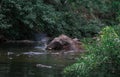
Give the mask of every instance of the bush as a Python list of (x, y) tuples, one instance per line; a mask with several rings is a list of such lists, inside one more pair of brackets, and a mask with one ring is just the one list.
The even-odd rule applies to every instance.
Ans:
[(115, 31), (112, 27), (108, 27), (107, 25), (107, 27), (103, 29), (100, 35), (100, 36), (94, 44), (90, 44), (86, 45), (87, 50), (86, 54), (83, 54), (80, 59), (79, 59), (77, 63), (73, 64), (72, 66), (66, 67), (64, 71), (65, 75), (65, 77), (92, 77), (90, 76), (95, 77), (119, 77), (120, 73), (119, 74), (120, 68), (120, 51), (119, 53), (120, 49), (120, 39), (116, 32)]
[(108, 0), (110, 1), (102, 0), (78, 0), (28, 0), (1, 0), (0, 3), (0, 33), (10, 39), (28, 39), (33, 37), (34, 33), (45, 33), (52, 36), (57, 36), (61, 34), (66, 34), (72, 37), (79, 37), (77, 38), (85, 37), (89, 37), (93, 36), (98, 33), (101, 29), (102, 26), (103, 28), (106, 24), (109, 25), (118, 24), (119, 20), (119, 8), (120, 4), (119, 0)]
[[(93, 35), (95, 35), (91, 33), (97, 33), (99, 27), (97, 27), (97, 23), (92, 23), (91, 21), (90, 26), (89, 23), (87, 24), (86, 23), (85, 19), (80, 16), (79, 16), (73, 12), (70, 11), (70, 7), (66, 7), (71, 5), (69, 4), (64, 5), (59, 5), (61, 3), (59, 3), (54, 2), (54, 3), (44, 2), (44, 0), (32, 0), (28, 1), (22, 0), (2, 0), (1, 5), (0, 13), (1, 11), (0, 18), (0, 30), (4, 31), (2, 33), (10, 39), (25, 39), (32, 38), (33, 34), (36, 32), (41, 32), (46, 33), (49, 35), (53, 36), (57, 36), (60, 34), (66, 34), (73, 37), (89, 36)], [(57, 4), (61, 7), (61, 8), (58, 8)], [(94, 25), (92, 28), (91, 25), (94, 24)], [(63, 9), (62, 6), (63, 6), (65, 7)], [(56, 5), (54, 5), (55, 3), (56, 3)], [(52, 2), (54, 1), (50, 1)], [(80, 22), (81, 21), (83, 22)]]

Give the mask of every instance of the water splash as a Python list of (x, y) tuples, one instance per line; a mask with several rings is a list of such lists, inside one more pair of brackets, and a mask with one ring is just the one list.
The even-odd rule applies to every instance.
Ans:
[(35, 36), (35, 40), (39, 42), (38, 43), (35, 47), (35, 48), (43, 50), (45, 50), (47, 46), (47, 43), (49, 39), (47, 36), (47, 34), (43, 33), (36, 33)]

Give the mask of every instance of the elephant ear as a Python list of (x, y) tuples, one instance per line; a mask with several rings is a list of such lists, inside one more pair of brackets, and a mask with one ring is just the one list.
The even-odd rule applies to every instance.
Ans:
[(69, 42), (65, 41), (67, 40), (62, 40), (61, 38), (60, 42), (61, 40), (61, 45), (66, 46), (64, 45), (69, 45)]
[(54, 38), (50, 43), (52, 43), (52, 44), (57, 42), (58, 43), (62, 44), (62, 42), (59, 37)]

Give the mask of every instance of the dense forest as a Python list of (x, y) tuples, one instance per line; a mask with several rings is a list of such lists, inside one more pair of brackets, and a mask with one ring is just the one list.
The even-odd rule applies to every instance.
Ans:
[(85, 52), (86, 53), (81, 54), (80, 58), (78, 58), (77, 62), (74, 64), (65, 68), (63, 72), (64, 76), (65, 77), (119, 77), (120, 75), (120, 0), (1, 0), (0, 3), (0, 39), (4, 37), (5, 39), (10, 40), (25, 40), (23, 39), (33, 40), (34, 38), (33, 36), (37, 33), (44, 33), (51, 37), (55, 37), (61, 34), (64, 34), (69, 36), (73, 38), (76, 37), (82, 41), (84, 46)]
[(106, 26), (111, 26), (118, 25), (120, 21), (120, 8), (119, 10), (120, 5), (120, 1), (118, 0), (28, 0), (1, 0), (0, 3), (0, 35), (3, 36), (8, 39), (12, 40), (31, 39), (32, 39), (34, 34), (37, 33), (45, 33), (49, 35), (50, 36), (56, 36), (60, 34), (65, 34), (74, 37), (80, 38), (85, 37), (89, 37), (94, 36), (99, 33), (100, 29)]

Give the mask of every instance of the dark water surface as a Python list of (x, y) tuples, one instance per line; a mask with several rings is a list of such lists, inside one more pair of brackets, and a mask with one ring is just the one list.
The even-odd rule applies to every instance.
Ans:
[(29, 45), (19, 44), (4, 44), (0, 46), (0, 77), (62, 77), (62, 72), (64, 67), (72, 64), (77, 60), (75, 59), (79, 56), (78, 52), (65, 52), (55, 51), (57, 52), (47, 51), (42, 50), (38, 47), (35, 47), (35, 45), (31, 45), (27, 44)]

